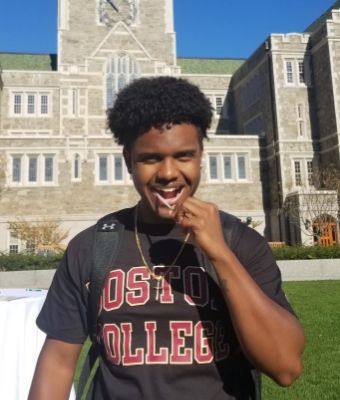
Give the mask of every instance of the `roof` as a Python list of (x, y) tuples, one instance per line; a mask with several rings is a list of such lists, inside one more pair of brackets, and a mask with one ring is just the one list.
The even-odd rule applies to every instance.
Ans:
[(55, 71), (57, 68), (57, 55), (53, 54), (35, 54), (13, 53), (0, 53), (0, 68), (3, 70), (25, 70), (48, 71)]
[[(218, 75), (220, 74), (231, 75), (246, 61), (242, 59), (229, 59), (207, 58), (183, 58), (181, 57), (177, 59), (178, 66), (180, 66), (183, 74), (207, 74)], [(0, 67), (4, 70), (23, 70), (46, 71), (55, 71), (57, 68), (57, 54), (35, 54), (13, 53), (0, 53)]]
[(314, 32), (320, 28), (320, 27), (326, 20), (331, 18), (331, 13), (333, 9), (340, 9), (340, 0), (337, 0), (331, 7), (316, 20), (310, 25), (306, 28), (304, 32)]
[(183, 74), (215, 74), (213, 75), (223, 74), (230, 75), (234, 73), (245, 61), (244, 59), (229, 59), (207, 58), (185, 58), (179, 57), (177, 59), (177, 63), (181, 68)]

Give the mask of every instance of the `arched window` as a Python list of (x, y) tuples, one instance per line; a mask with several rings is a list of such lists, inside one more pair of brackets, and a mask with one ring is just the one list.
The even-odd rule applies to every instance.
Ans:
[(106, 108), (111, 108), (114, 102), (118, 92), (125, 86), (132, 81), (137, 78), (139, 74), (137, 62), (133, 58), (127, 54), (117, 54), (110, 59), (107, 63), (106, 70)]

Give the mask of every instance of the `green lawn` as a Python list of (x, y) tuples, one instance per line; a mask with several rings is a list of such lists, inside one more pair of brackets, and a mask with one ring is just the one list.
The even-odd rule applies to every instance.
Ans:
[(290, 388), (281, 388), (265, 377), (263, 383), (263, 400), (340, 400), (340, 281), (315, 281), (313, 282), (288, 282), (284, 285), (286, 293), (297, 314), (305, 330), (307, 340), (304, 356), (304, 373)]
[[(285, 291), (299, 318), (305, 330), (307, 341), (306, 349), (304, 355), (304, 373), (290, 388), (281, 388), (268, 378), (263, 377), (263, 400), (340, 400), (340, 281), (313, 281), (311, 282), (288, 282), (284, 284)], [(79, 368), (76, 375), (76, 382), (79, 374)]]

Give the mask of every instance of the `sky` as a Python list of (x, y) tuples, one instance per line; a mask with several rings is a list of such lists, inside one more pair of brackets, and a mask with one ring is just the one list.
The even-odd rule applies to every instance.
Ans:
[[(177, 43), (177, 56), (182, 57), (240, 58), (247, 58), (272, 33), (278, 33), (301, 32), (331, 6), (336, 0), (186, 0), (174, 0), (174, 14)], [(57, 53), (57, 0), (1, 0), (0, 9), (0, 52), (47, 53)]]

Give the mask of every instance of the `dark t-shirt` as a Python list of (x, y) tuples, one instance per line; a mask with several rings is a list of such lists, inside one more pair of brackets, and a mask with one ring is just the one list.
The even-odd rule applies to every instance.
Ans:
[[(243, 355), (237, 340), (224, 299), (217, 284), (205, 271), (204, 257), (189, 239), (175, 265), (171, 265), (182, 244), (184, 234), (178, 226), (156, 226), (144, 224), (138, 227), (142, 249), (148, 264), (155, 267), (153, 271), (165, 274), (165, 278), (158, 283), (141, 260), (134, 235), (132, 210), (119, 211), (118, 217), (125, 226), (121, 248), (104, 287), (98, 321), (101, 350), (100, 369), (96, 377), (94, 391), (94, 400), (109, 399), (140, 399), (213, 400), (252, 399), (254, 389), (251, 374), (252, 367)], [(89, 279), (93, 261), (93, 243), (95, 228), (91, 227), (76, 236), (70, 243), (61, 264), (56, 273), (45, 303), (37, 321), (39, 327), (53, 338), (72, 343), (82, 343), (88, 334), (87, 319), (88, 290), (91, 290)], [(280, 274), (269, 248), (264, 239), (252, 229), (246, 227), (234, 252), (242, 264), (266, 294), (276, 302), (291, 311), (290, 307), (281, 289)]]

